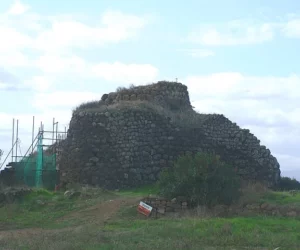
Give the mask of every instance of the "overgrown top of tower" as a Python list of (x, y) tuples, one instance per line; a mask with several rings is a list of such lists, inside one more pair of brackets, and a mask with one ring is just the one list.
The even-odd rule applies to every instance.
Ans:
[(182, 110), (191, 109), (191, 105), (188, 91), (186, 86), (179, 82), (159, 81), (160, 82), (149, 84), (150, 85), (135, 86), (133, 85), (128, 88), (123, 87), (119, 87), (116, 91), (108, 94), (103, 95), (100, 101), (91, 102), (83, 104), (78, 107), (76, 111), (83, 110), (91, 108), (95, 108), (97, 106), (107, 106), (121, 103), (122, 102), (128, 102), (126, 103), (135, 102), (135, 103), (142, 102), (150, 102), (165, 108), (176, 111), (177, 110)]

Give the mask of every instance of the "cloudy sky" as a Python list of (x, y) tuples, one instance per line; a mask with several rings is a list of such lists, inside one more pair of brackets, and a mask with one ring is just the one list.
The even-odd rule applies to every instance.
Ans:
[(22, 1), (0, 0), (0, 146), (7, 154), (11, 144), (12, 117), (20, 120), (21, 151), (25, 152), (30, 143), (32, 116), (39, 122), (43, 121), (46, 127), (51, 128), (53, 116), (58, 120), (61, 128), (68, 125), (73, 108), (85, 101), (98, 99), (105, 93), (113, 91), (119, 86), (124, 86), (145, 84), (159, 80), (178, 80), (188, 86), (193, 104), (200, 113), (222, 113), (243, 128), (249, 128), (272, 152), (277, 158), (281, 166), (282, 174), (300, 179), (300, 10), (300, 1), (292, 0), (283, 1), (277, 0), (253, 1), (239, 0), (194, 0), (179, 1), (137, 0), (85, 0), (54, 0), (50, 1), (26, 0)]

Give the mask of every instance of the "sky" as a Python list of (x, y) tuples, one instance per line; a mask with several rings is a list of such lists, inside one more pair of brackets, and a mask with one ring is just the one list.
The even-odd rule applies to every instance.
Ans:
[(282, 175), (300, 179), (300, 6), (300, 1), (292, 0), (269, 0), (261, 1), (229, 0), (225, 1), (217, 0), (206, 1), (200, 0), (173, 1), (143, 0), (85, 0), (53, 0), (49, 1), (31, 0), (0, 0), (0, 147), (6, 155), (11, 148), (12, 126), (12, 118), (19, 119), (20, 153), (24, 154), (31, 142), (32, 119), (35, 115), (36, 128), (42, 120), (46, 129), (51, 128), (53, 116), (58, 121), (60, 130), (68, 125), (74, 108), (82, 102), (99, 100), (103, 94), (111, 92), (120, 86), (143, 85), (162, 80), (178, 81), (188, 86), (192, 104), (199, 113), (218, 113), (223, 114), (241, 127), (249, 129), (261, 140), (261, 144), (267, 146), (280, 163)]

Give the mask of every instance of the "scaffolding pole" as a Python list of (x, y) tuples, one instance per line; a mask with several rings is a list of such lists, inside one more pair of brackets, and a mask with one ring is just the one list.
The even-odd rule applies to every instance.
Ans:
[(55, 150), (55, 157), (54, 155), (55, 163), (55, 168), (57, 168), (57, 160), (56, 157), (57, 159), (57, 154), (58, 150), (57, 152), (57, 147), (58, 141), (57, 143), (58, 131), (58, 122), (56, 122), (56, 135)]
[(12, 127), (13, 125), (12, 134), (12, 157), (11, 155), (12, 159), (11, 162), (13, 162), (13, 158), (14, 146), (14, 142), (15, 144), (14, 139), (14, 135), (15, 127), (14, 129), (15, 124), (15, 120), (13, 117), (13, 123)]
[(17, 162), (17, 161), (18, 155), (17, 157), (18, 151), (17, 153), (18, 147), (18, 134), (19, 124), (19, 120), (17, 120), (16, 136), (16, 145), (15, 158), (15, 162)]
[[(47, 184), (47, 179), (45, 184), (43, 178), (43, 171), (55, 171), (59, 171), (59, 166), (58, 162), (61, 150), (59, 149), (61, 140), (66, 139), (67, 133), (67, 128), (65, 125), (60, 132), (59, 127), (59, 123), (54, 117), (53, 120), (52, 129), (44, 130), (44, 125), (41, 120), (40, 125), (36, 125), (36, 118), (34, 115), (32, 118), (32, 132), (31, 145), (27, 149), (26, 154), (22, 156), (18, 152), (20, 144), (19, 135), (19, 120), (14, 118), (13, 117), (12, 143), (12, 147), (9, 153), (6, 157), (5, 162), (11, 155), (12, 163), (23, 163), (21, 164), (13, 164), (8, 166), (14, 166), (17, 171), (23, 171), (24, 173), (19, 173), (23, 178), (24, 183), (32, 182), (30, 175), (28, 171), (36, 171), (35, 178), (34, 182), (37, 187), (40, 187)], [(49, 157), (53, 157), (53, 161), (52, 165)], [(47, 154), (53, 151), (52, 156)], [(33, 152), (37, 149), (36, 156)], [(48, 178), (48, 173), (44, 177)], [(53, 168), (55, 170), (50, 170)], [(53, 179), (49, 179), (51, 181)], [(58, 184), (57, 179), (56, 182)]]
[[(52, 145), (54, 145), (54, 139), (55, 127), (55, 118), (53, 118), (52, 131)], [(55, 146), (53, 146), (53, 147), (52, 151), (54, 155), (55, 152)]]
[(58, 122), (56, 122), (56, 142), (57, 144), (58, 134)]
[(31, 152), (33, 155), (33, 150), (34, 150), (33, 146), (34, 142), (34, 136), (35, 122), (35, 116), (33, 116), (32, 132), (32, 148), (31, 146), (32, 150)]

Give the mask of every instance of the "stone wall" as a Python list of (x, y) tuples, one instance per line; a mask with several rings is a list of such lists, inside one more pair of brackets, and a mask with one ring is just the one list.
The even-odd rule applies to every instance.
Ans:
[(0, 173), (0, 188), (5, 186), (12, 186), (16, 184), (15, 175), (14, 169), (4, 168), (6, 169), (3, 169)]
[(21, 187), (17, 188), (13, 188), (12, 187), (8, 188), (5, 188), (0, 190), (0, 207), (5, 204), (10, 204), (22, 198), (26, 195), (30, 193), (32, 190), (29, 188)]
[(171, 200), (163, 198), (164, 197), (143, 197), (142, 201), (153, 208), (152, 213), (151, 211), (151, 216), (155, 217), (159, 217), (161, 215), (165, 215), (171, 213), (181, 213), (187, 211), (188, 207), (188, 202), (186, 201), (188, 200), (183, 197), (175, 198)]
[(144, 202), (153, 208), (151, 215), (151, 217), (158, 217), (172, 215), (178, 215), (176, 216), (184, 215), (213, 216), (221, 217), (234, 216), (249, 216), (262, 215), (269, 216), (292, 217), (300, 217), (300, 207), (296, 205), (283, 205), (268, 203), (254, 203), (241, 206), (232, 205), (234, 206), (218, 205), (209, 209), (204, 206), (199, 206), (195, 208), (190, 207), (187, 201), (184, 197), (178, 197), (171, 200), (160, 197), (151, 197), (147, 196), (142, 199), (143, 203)]
[[(270, 150), (264, 146), (260, 145), (260, 141), (247, 129), (242, 129), (235, 123), (233, 123), (223, 115), (207, 115), (209, 118), (202, 124), (203, 131), (213, 148), (223, 148), (224, 151), (228, 151), (228, 153), (223, 155), (223, 159), (226, 161), (231, 162), (239, 169), (239, 173), (244, 176), (246, 175), (248, 180), (255, 179), (259, 179), (263, 176), (271, 181), (273, 179), (278, 180), (280, 177), (280, 168), (279, 164), (274, 156), (272, 156)], [(236, 153), (230, 154), (229, 151), (235, 151)]]
[(264, 181), (270, 186), (276, 183), (280, 176), (279, 164), (266, 147), (260, 145), (259, 140), (247, 130), (241, 129), (222, 115), (206, 115), (198, 114), (192, 110), (186, 86), (179, 83), (160, 82), (156, 84), (123, 90), (103, 96), (101, 101), (83, 105), (74, 111), (70, 125), (67, 138), (64, 142), (60, 163), (61, 169), (61, 184), (76, 182), (111, 188), (121, 188), (138, 186), (155, 182), (162, 168), (172, 166), (173, 161), (179, 156), (187, 152), (209, 152), (219, 154), (223, 160), (233, 165), (244, 179)]
[(103, 95), (103, 96), (100, 102), (101, 103), (108, 105), (125, 101), (148, 101), (153, 102), (165, 108), (171, 109), (186, 109), (191, 107), (188, 91), (186, 86), (180, 83), (175, 84), (169, 82), (161, 81), (157, 83), (145, 86), (131, 87), (129, 89), (123, 88), (119, 88), (118, 91)]

